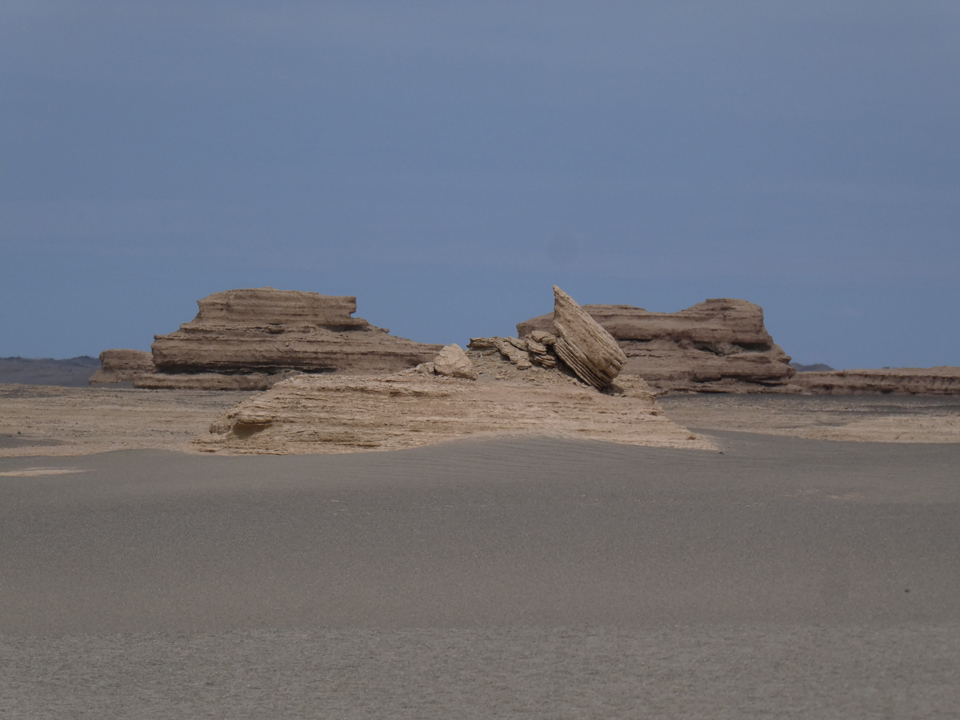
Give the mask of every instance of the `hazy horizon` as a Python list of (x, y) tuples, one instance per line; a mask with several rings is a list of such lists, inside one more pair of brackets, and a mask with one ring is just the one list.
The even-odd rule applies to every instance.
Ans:
[(196, 315), (196, 300), (224, 289), (267, 286), (358, 297), (357, 316), (415, 341), (464, 344), (470, 336), (513, 334), (516, 323), (551, 310), (553, 283), (583, 304), (614, 303), (671, 313), (713, 297), (741, 298), (762, 305), (772, 338), (798, 362), (843, 368), (960, 365), (958, 269), (960, 261), (960, 5), (944, 2), (706, 2), (490, 3), (470, 7), (432, 2), (180, 2), (10, 0), (0, 13), (0, 356), (69, 358), (123, 347), (148, 350), (155, 334), (167, 334)]

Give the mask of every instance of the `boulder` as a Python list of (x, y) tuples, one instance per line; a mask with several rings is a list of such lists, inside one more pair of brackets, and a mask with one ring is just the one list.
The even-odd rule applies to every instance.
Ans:
[[(765, 328), (762, 307), (749, 302), (735, 299), (711, 299), (676, 313), (658, 313), (627, 305), (588, 305), (581, 308), (613, 337), (626, 356), (621, 373), (642, 376), (656, 392), (748, 392), (774, 389), (787, 383), (796, 372), (789, 365), (790, 359), (775, 342)], [(537, 332), (553, 332), (554, 314), (548, 314), (519, 323), (516, 328), (522, 338)]]
[(433, 369), (436, 374), (457, 378), (476, 380), (478, 376), (476, 369), (462, 348), (456, 344), (444, 346), (433, 362)]
[(613, 337), (569, 296), (558, 287), (554, 285), (555, 306), (553, 320), (556, 338), (553, 348), (557, 356), (585, 382), (599, 389), (605, 388), (618, 376), (627, 358)]

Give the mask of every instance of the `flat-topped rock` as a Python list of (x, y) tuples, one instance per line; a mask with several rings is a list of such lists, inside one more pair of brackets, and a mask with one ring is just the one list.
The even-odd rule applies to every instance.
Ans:
[(421, 343), (390, 335), (389, 331), (354, 316), (357, 298), (350, 296), (326, 296), (311, 292), (279, 290), (267, 287), (219, 292), (198, 301), (198, 315), (173, 333), (156, 336), (150, 353), (128, 350), (109, 350), (101, 354), (101, 368), (90, 381), (93, 385), (131, 380), (135, 387), (148, 388), (234, 390), (267, 389), (277, 382), (299, 372), (364, 374), (393, 373), (431, 360), (443, 346)]
[(220, 292), (198, 301), (199, 314), (174, 333), (156, 336), (152, 349), (154, 362), (159, 371), (167, 374), (213, 372), (273, 373), (288, 370), (311, 372), (345, 372), (365, 374), (398, 371), (431, 359), (443, 346), (420, 343), (390, 335), (388, 330), (374, 326), (362, 318), (351, 317), (356, 310), (356, 298), (324, 296), (317, 293), (260, 288)]
[(88, 381), (89, 385), (100, 385), (134, 381), (145, 375), (153, 374), (156, 370), (151, 353), (144, 351), (129, 349), (110, 349), (99, 354), (100, 368), (95, 371)]
[[(627, 305), (586, 305), (581, 308), (614, 338), (626, 357), (621, 373), (641, 376), (657, 391), (749, 392), (783, 385), (796, 373), (789, 365), (790, 359), (774, 341), (765, 327), (762, 308), (754, 303), (733, 299), (712, 299), (675, 313), (658, 313)], [(517, 324), (518, 335), (523, 338), (535, 332), (554, 332), (554, 314), (547, 314)]]
[(939, 366), (931, 368), (895, 368), (840, 370), (820, 372), (802, 372), (797, 374), (784, 390), (800, 394), (819, 395), (893, 394), (900, 395), (960, 395), (960, 367)]

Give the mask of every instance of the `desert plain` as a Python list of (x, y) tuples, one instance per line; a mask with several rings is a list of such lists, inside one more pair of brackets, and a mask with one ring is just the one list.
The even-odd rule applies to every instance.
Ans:
[(0, 394), (0, 716), (17, 718), (96, 717), (399, 717), (953, 718), (960, 703), (960, 401), (956, 397), (732, 395), (679, 395), (658, 398), (659, 410), (679, 434), (653, 422), (651, 446), (510, 431), (399, 450), (334, 454), (250, 455), (206, 451), (194, 441), (221, 415), (255, 393), (2, 385)]

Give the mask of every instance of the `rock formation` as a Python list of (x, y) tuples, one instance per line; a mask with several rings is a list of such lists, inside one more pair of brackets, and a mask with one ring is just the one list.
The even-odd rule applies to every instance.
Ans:
[(476, 380), (478, 376), (477, 370), (471, 362), (462, 348), (455, 343), (444, 347), (432, 362), (435, 374), (456, 378)]
[[(564, 321), (558, 324), (558, 337), (548, 333), (533, 333), (523, 341), (516, 338), (482, 338), (471, 340), (469, 355), (456, 345), (446, 345), (432, 361), (398, 373), (374, 377), (301, 375), (279, 383), (270, 390), (231, 409), (211, 426), (209, 435), (196, 439), (198, 448), (248, 453), (329, 453), (408, 448), (465, 437), (507, 434), (527, 434), (594, 439), (630, 444), (706, 448), (713, 445), (664, 418), (650, 388), (637, 376), (615, 384), (605, 380), (602, 393), (590, 386), (600, 377), (609, 378), (618, 347), (611, 337), (604, 344), (602, 332), (567, 309), (575, 304), (558, 290)], [(562, 337), (568, 338), (571, 355), (592, 382), (579, 379), (553, 352)]]
[(128, 349), (113, 349), (99, 353), (100, 368), (95, 371), (88, 381), (90, 385), (112, 384), (124, 382), (131, 382), (142, 376), (154, 373), (156, 369), (150, 352)]
[(555, 352), (583, 381), (599, 389), (606, 387), (617, 377), (627, 359), (614, 338), (592, 318), (568, 295), (554, 285), (555, 305), (553, 323), (556, 335)]
[(896, 394), (943, 395), (960, 395), (960, 367), (940, 366), (927, 369), (913, 368), (840, 370), (825, 372), (799, 372), (788, 385), (784, 387), (784, 391), (810, 395)]
[(713, 444), (666, 419), (646, 386), (638, 385), (618, 395), (599, 392), (551, 370), (556, 382), (498, 381), (493, 376), (479, 382), (411, 370), (380, 377), (301, 375), (279, 383), (268, 391), (244, 401), (221, 416), (195, 443), (197, 449), (235, 453), (337, 453), (410, 448), (457, 439), (503, 435), (534, 435), (599, 440), (628, 444), (708, 449)]
[[(198, 300), (199, 311), (197, 317), (172, 334), (156, 336), (152, 348), (152, 365), (132, 374), (133, 386), (148, 388), (241, 389), (265, 389), (296, 372), (372, 374), (395, 372), (430, 360), (442, 346), (420, 343), (389, 335), (389, 331), (352, 316), (356, 309), (356, 297), (323, 296), (316, 293), (259, 288), (225, 291)], [(95, 383), (110, 382), (121, 367), (123, 358), (113, 354), (133, 351), (107, 351), (107, 364)]]
[[(789, 365), (790, 359), (774, 342), (764, 325), (762, 308), (748, 301), (728, 299), (712, 299), (675, 313), (657, 313), (626, 305), (587, 305), (582, 309), (614, 338), (626, 356), (621, 373), (642, 376), (655, 391), (750, 392), (782, 386), (796, 373)], [(526, 339), (536, 332), (554, 332), (555, 313), (530, 319), (517, 325), (518, 335)]]

